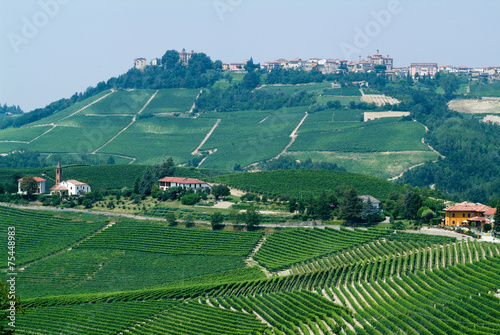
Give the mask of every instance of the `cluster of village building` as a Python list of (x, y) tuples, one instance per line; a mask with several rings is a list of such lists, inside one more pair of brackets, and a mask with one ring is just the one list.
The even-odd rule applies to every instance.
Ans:
[[(86, 183), (71, 179), (64, 181), (62, 179), (62, 167), (59, 161), (56, 170), (56, 174), (55, 185), (49, 189), (49, 194), (54, 194), (70, 196), (74, 195), (81, 196), (91, 192), (91, 187)], [(164, 177), (158, 181), (158, 186), (164, 191), (171, 187), (176, 187), (191, 188), (195, 190), (209, 190), (213, 187), (204, 181), (192, 178), (176, 177)], [(34, 178), (37, 183), (37, 189), (35, 194), (46, 194), (46, 179), (36, 176)], [(18, 194), (27, 194), (22, 188), (22, 184), (23, 178), (18, 179)]]
[[(394, 61), (389, 55), (384, 56), (378, 52), (362, 60), (360, 55), (359, 61), (350, 61), (343, 59), (312, 58), (305, 60), (298, 58), (290, 60), (280, 59), (266, 62), (261, 64), (261, 68), (269, 71), (280, 68), (285, 69), (300, 69), (306, 71), (310, 71), (315, 69), (325, 74), (343, 72), (365, 73), (375, 71), (384, 71), (386, 75), (397, 77), (405, 77), (409, 75), (415, 78), (417, 75), (421, 77), (426, 76), (434, 77), (440, 71), (462, 75), (466, 75), (472, 78), (479, 78), (483, 77), (491, 82), (496, 82), (500, 81), (500, 66), (482, 67), (473, 68), (465, 66), (460, 66), (456, 67), (449, 65), (440, 66), (436, 63), (412, 63), (408, 66), (402, 67), (394, 67)], [(238, 72), (245, 71), (246, 62), (240, 63), (222, 63), (222, 69), (228, 71), (233, 71)], [(179, 54), (181, 63), (186, 66), (194, 51), (188, 52), (184, 49)], [(136, 58), (134, 61), (134, 67), (138, 69), (143, 70), (147, 65), (147, 60), (144, 58)], [(151, 60), (150, 65), (155, 66), (160, 66), (160, 60), (155, 58)]]
[[(479, 203), (462, 202), (445, 208), (445, 217), (443, 221), (446, 226), (451, 226), (458, 227), (463, 226), (470, 227), (482, 227), (487, 223), (493, 225), (496, 209)], [(88, 184), (75, 180), (62, 181), (62, 168), (59, 162), (56, 168), (56, 184), (50, 188), (50, 194), (69, 195), (82, 196), (92, 191)], [(176, 187), (191, 188), (195, 190), (210, 190), (212, 187), (207, 182), (193, 178), (175, 177), (164, 177), (158, 181), (158, 186), (162, 191), (166, 191), (171, 187)], [(358, 197), (365, 203), (370, 202), (379, 212), (381, 203), (378, 199), (368, 195)], [(46, 180), (40, 177), (33, 177), (39, 186), (35, 194), (45, 194), (46, 190), (45, 186)], [(27, 194), (22, 189), (21, 184), (24, 179), (18, 179), (18, 194)]]
[[(63, 181), (62, 178), (62, 167), (59, 161), (56, 170), (56, 174), (55, 185), (49, 189), (49, 194), (54, 194), (71, 196), (75, 195), (79, 196), (84, 195), (91, 192), (91, 187), (86, 183), (71, 179)], [(46, 179), (36, 176), (34, 178), (37, 183), (37, 189), (35, 194), (46, 194)], [(26, 194), (26, 191), (22, 190), (22, 186), (21, 185), (23, 180), (22, 178), (18, 180), (18, 194)]]

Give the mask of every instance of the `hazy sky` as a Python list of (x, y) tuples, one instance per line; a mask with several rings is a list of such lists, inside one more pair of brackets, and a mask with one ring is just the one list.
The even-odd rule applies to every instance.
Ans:
[(241, 62), (252, 56), (257, 63), (280, 58), (306, 58), (314, 57), (358, 59), (360, 53), (363, 58), (379, 49), (381, 53), (393, 57), (396, 66), (406, 66), (411, 62), (436, 62), (440, 65), (500, 66), (500, 1), (490, 0), (383, 0), (180, 0), (176, 1), (144, 0), (0, 0), (0, 103), (20, 105), (25, 111), (44, 106), (55, 100), (70, 96), (111, 77), (120, 75), (131, 68), (135, 57), (161, 57), (167, 49), (183, 49), (206, 53), (213, 59), (219, 59), (225, 62)]

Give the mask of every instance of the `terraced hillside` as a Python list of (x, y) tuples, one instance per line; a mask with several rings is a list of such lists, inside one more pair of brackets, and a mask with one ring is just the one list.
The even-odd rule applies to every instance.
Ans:
[[(364, 122), (364, 110), (352, 109), (350, 103), (361, 104), (361, 93), (357, 87), (338, 87), (329, 82), (298, 85), (264, 85), (259, 89), (270, 94), (282, 94), (292, 97), (303, 91), (315, 96), (316, 104), (310, 106), (286, 107), (264, 110), (245, 110), (228, 112), (200, 111), (196, 108), (197, 98), (209, 89), (151, 89), (107, 90), (41, 120), (16, 128), (0, 130), (0, 154), (6, 154), (16, 150), (40, 151), (44, 156), (76, 157), (83, 154), (94, 155), (106, 161), (111, 157), (118, 163), (152, 164), (171, 156), (177, 164), (193, 164), (208, 168), (232, 170), (236, 164), (250, 168), (254, 163), (266, 161), (285, 155), (300, 160), (310, 158), (319, 162), (331, 162), (346, 167), (348, 171), (365, 173), (386, 178), (394, 177), (414, 165), (437, 158), (437, 154), (423, 143), (424, 126), (416, 122), (402, 122), (400, 117), (386, 118)], [(317, 107), (331, 102), (338, 102), (342, 108), (317, 111)]]
[[(185, 230), (172, 228), (168, 233), (156, 224), (128, 221), (118, 222), (72, 249), (35, 262), (21, 271), (17, 281), (23, 283), (19, 292), (27, 313), (17, 317), (16, 332), (20, 334), (113, 334), (120, 333), (143, 334), (313, 334), (496, 334), (500, 329), (498, 318), (499, 300), (495, 295), (500, 287), (500, 247), (495, 244), (461, 241), (446, 237), (376, 231), (339, 230), (336, 239), (324, 239), (323, 252), (315, 253), (314, 235), (321, 235), (321, 231), (301, 229), (269, 232), (257, 254), (276, 244), (272, 237), (276, 234), (294, 235), (295, 252), (312, 252), (296, 257), (291, 269), (266, 278), (258, 267), (246, 265), (224, 270), (222, 257), (235, 257), (240, 259), (257, 244), (261, 233), (186, 230), (192, 233), (182, 237)], [(19, 228), (29, 217), (50, 221), (50, 215), (27, 211), (0, 208), (4, 217), (15, 215), (27, 219), (6, 222)], [(115, 231), (120, 227), (146, 233), (144, 240), (134, 239), (133, 234)], [(231, 238), (241, 249), (240, 256), (220, 255), (232, 253)], [(278, 259), (294, 250), (291, 244), (286, 251), (268, 254)], [(25, 233), (24, 241), (34, 241), (35, 235)], [(202, 267), (212, 267), (211, 273), (203, 274)], [(157, 229), (162, 238), (152, 239)], [(171, 242), (183, 240), (187, 241), (177, 246)], [(132, 236), (126, 244), (123, 240), (124, 236)], [(189, 247), (190, 240), (200, 248)], [(38, 250), (39, 256), (48, 254), (43, 250)], [(184, 254), (190, 250), (199, 254)], [(73, 241), (68, 237), (66, 245)]]

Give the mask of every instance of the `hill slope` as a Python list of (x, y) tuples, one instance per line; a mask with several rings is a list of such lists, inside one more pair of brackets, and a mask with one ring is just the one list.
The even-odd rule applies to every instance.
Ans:
[[(290, 101), (301, 94), (310, 94), (312, 105), (293, 107), (276, 106), (271, 109), (252, 109), (227, 112), (205, 111), (201, 113), (196, 107), (197, 99), (207, 90), (173, 88), (155, 90), (147, 89), (107, 90), (45, 118), (19, 128), (0, 130), (0, 154), (6, 154), (15, 150), (38, 151), (47, 156), (58, 155), (64, 161), (65, 157), (78, 156), (84, 154), (100, 157), (104, 162), (112, 156), (115, 162), (149, 164), (160, 162), (163, 158), (171, 156), (177, 164), (191, 164), (209, 168), (232, 170), (236, 163), (244, 167), (283, 155), (287, 155), (300, 160), (311, 158), (315, 161), (324, 161), (347, 166), (348, 170), (367, 173), (386, 178), (394, 177), (412, 165), (435, 159), (437, 155), (421, 142), (426, 129), (421, 123), (403, 122), (398, 118), (387, 118), (363, 122), (363, 110), (350, 108), (350, 103), (361, 103), (360, 91), (353, 87), (349, 89), (332, 89), (332, 82), (326, 82), (301, 85), (264, 85), (261, 90), (267, 94), (289, 97)], [(324, 106), (331, 101), (339, 101), (341, 109), (318, 109), (319, 105)], [(401, 158), (395, 161), (385, 157), (391, 153)], [(363, 160), (358, 155), (366, 155)]]

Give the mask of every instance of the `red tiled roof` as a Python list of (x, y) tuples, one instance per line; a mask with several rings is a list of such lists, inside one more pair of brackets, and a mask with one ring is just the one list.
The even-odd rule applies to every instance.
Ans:
[(65, 187), (59, 184), (57, 184), (55, 185), (48, 190), (50, 191), (65, 191), (69, 190)]
[(496, 208), (493, 208), (489, 210), (484, 213), (486, 215), (494, 215), (496, 212)]
[[(40, 177), (33, 177), (35, 181), (39, 182), (43, 182), (46, 181), (46, 180)], [(23, 181), (22, 177), (21, 179), (18, 179), (18, 181)]]
[(462, 202), (446, 208), (443, 210), (448, 211), (462, 211), (479, 212), (483, 212), (483, 213), (491, 209), (490, 207), (479, 203)]
[(468, 221), (483, 222), (487, 220), (483, 217), (482, 217), (474, 216), (476, 217), (469, 218)]
[(183, 184), (205, 184), (206, 182), (192, 178), (174, 177), (165, 177), (157, 181), (162, 182), (173, 182)]
[(85, 183), (75, 180), (67, 180), (67, 182), (70, 182), (76, 186), (84, 185), (88, 185), (89, 184)]

